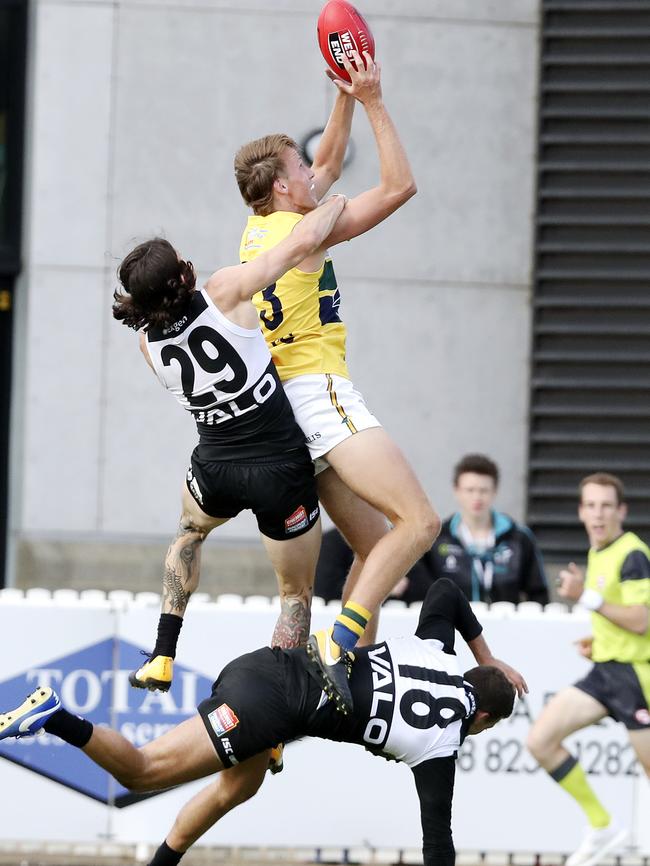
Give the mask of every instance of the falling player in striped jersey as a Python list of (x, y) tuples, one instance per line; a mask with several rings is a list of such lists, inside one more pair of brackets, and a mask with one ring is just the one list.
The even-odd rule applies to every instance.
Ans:
[[(425, 866), (453, 866), (455, 854), (450, 826), (456, 755), (466, 736), (484, 731), (512, 713), (516, 692), (528, 691), (524, 679), (514, 669), (492, 656), (470, 604), (454, 583), (444, 577), (432, 585), (422, 607), (415, 635), (388, 640), (356, 651), (350, 677), (355, 709), (348, 715), (341, 714), (323, 692), (311, 670), (305, 648), (285, 650), (265, 648), (240, 657), (227, 665), (214, 683), (212, 695), (198, 706), (198, 714), (140, 749), (116, 731), (92, 724), (62, 709), (57, 695), (49, 688), (38, 689), (17, 709), (0, 716), (0, 739), (33, 734), (41, 727), (77, 747), (130, 790), (149, 791), (167, 788), (231, 768), (184, 806), (171, 833), (155, 854), (150, 866), (177, 866), (187, 848), (229, 809), (253, 795), (263, 780), (271, 745), (310, 736), (362, 745), (377, 755), (406, 763), (412, 770), (420, 804)], [(455, 630), (459, 630), (479, 665), (461, 674), (454, 650)]]

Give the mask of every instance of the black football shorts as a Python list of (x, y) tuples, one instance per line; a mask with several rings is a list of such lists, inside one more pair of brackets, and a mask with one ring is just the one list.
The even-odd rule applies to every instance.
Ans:
[(305, 701), (305, 691), (308, 687), (308, 675), (305, 666), (298, 664), (280, 649), (263, 648), (240, 657), (226, 665), (213, 686), (211, 696), (199, 704), (198, 710), (221, 761), (226, 769), (281, 743), (286, 743), (299, 736), (304, 724), (301, 720)]
[(186, 478), (187, 488), (203, 512), (215, 518), (230, 518), (247, 509), (252, 510), (256, 517), (260, 533), (273, 540), (289, 540), (306, 533), (319, 519), (319, 505), (312, 461), (307, 450), (301, 448), (272, 457), (253, 458), (239, 462), (226, 462), (213, 459), (214, 450), (208, 445), (199, 445), (194, 450)]
[(636, 663), (623, 663), (614, 661), (596, 662), (585, 678), (575, 683), (575, 687), (588, 694), (603, 705), (613, 719), (622, 723), (629, 730), (637, 730), (650, 729), (650, 662)]

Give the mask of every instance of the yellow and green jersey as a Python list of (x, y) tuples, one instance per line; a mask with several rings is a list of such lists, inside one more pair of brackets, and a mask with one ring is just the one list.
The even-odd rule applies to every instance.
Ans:
[[(627, 532), (601, 550), (589, 549), (585, 586), (594, 589), (601, 594), (606, 602), (621, 605), (650, 605), (650, 549), (635, 533)], [(592, 615), (593, 642), (592, 657), (593, 662), (613, 661), (634, 663), (650, 661), (650, 627), (644, 635), (639, 635), (616, 625), (597, 613)]]
[[(346, 329), (338, 314), (340, 298), (331, 258), (326, 257), (323, 265), (317, 272), (307, 273), (294, 267), (273, 284), (254, 296), (253, 301), (259, 313), (261, 328), (270, 350), (281, 380), (285, 381), (300, 375), (326, 373), (349, 377), (345, 356)], [(239, 260), (246, 262), (253, 260), (259, 254), (275, 246), (287, 236), (302, 218), (301, 214), (279, 211), (267, 216), (250, 215), (242, 237)]]

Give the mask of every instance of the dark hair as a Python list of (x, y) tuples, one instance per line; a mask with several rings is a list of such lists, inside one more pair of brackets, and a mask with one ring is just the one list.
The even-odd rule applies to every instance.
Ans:
[(114, 293), (113, 316), (127, 326), (137, 330), (143, 327), (157, 326), (165, 328), (182, 317), (195, 291), (196, 276), (191, 261), (180, 260), (172, 245), (166, 240), (156, 237), (137, 246), (124, 258), (118, 269), (118, 277), (127, 294), (117, 289)]
[(617, 496), (617, 506), (625, 502), (625, 492), (623, 483), (620, 478), (611, 474), (604, 472), (598, 472), (585, 477), (581, 481), (579, 485), (579, 492), (580, 500), (582, 500), (583, 489), (586, 485), (591, 483), (603, 486), (610, 486), (615, 489)]
[(481, 454), (466, 454), (455, 466), (453, 472), (453, 483), (456, 487), (461, 474), (472, 473), (488, 476), (493, 479), (496, 488), (499, 482), (499, 469), (495, 462), (485, 455)]
[(464, 679), (474, 687), (477, 703), (477, 709), (488, 713), (492, 718), (501, 719), (508, 718), (512, 713), (514, 706), (515, 688), (500, 669), (490, 665), (481, 665), (473, 668), (465, 672)]

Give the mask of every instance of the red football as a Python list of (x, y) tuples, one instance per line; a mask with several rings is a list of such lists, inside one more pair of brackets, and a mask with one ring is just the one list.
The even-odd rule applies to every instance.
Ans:
[(363, 58), (363, 51), (368, 51), (373, 58), (375, 53), (374, 38), (366, 21), (353, 5), (345, 0), (328, 0), (321, 11), (317, 24), (319, 46), (322, 54), (330, 68), (341, 78), (349, 82), (350, 78), (342, 63), (343, 53), (352, 61), (351, 51), (356, 50)]

